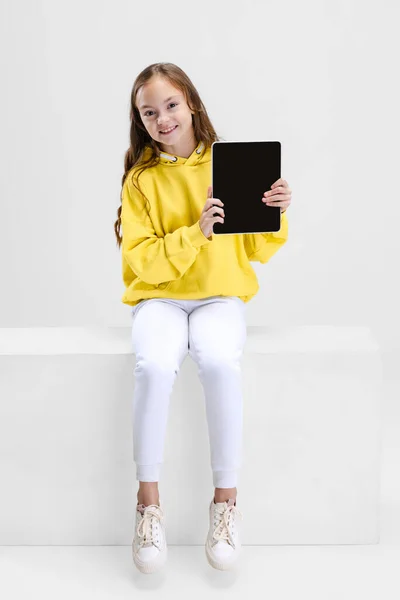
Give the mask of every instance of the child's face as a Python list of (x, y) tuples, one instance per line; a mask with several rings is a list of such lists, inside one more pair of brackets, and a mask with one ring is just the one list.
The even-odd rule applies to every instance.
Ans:
[[(136, 103), (143, 123), (149, 134), (160, 146), (162, 150), (168, 151), (172, 151), (186, 141), (193, 138), (194, 132), (192, 121), (192, 114), (195, 114), (189, 108), (182, 92), (178, 89), (171, 85), (169, 81), (159, 76), (154, 76), (149, 82), (141, 87), (136, 96)], [(170, 133), (160, 133), (172, 127), (176, 128)]]

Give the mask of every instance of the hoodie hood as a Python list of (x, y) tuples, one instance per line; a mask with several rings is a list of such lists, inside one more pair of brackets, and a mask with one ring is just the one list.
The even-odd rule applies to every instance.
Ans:
[[(204, 143), (201, 141), (189, 157), (185, 158), (180, 156), (167, 153), (160, 151), (160, 164), (171, 166), (181, 166), (179, 165), (192, 166), (197, 165), (200, 163), (211, 161), (211, 147), (206, 148)], [(152, 150), (150, 146), (146, 146), (143, 153), (143, 157), (146, 161), (151, 156)]]

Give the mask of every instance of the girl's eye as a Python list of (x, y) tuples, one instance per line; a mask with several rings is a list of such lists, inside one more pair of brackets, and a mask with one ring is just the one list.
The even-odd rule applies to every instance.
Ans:
[[(154, 111), (148, 111), (144, 113), (144, 116), (148, 116), (148, 114), (149, 112), (153, 112)], [(178, 103), (171, 102), (169, 106), (173, 105), (177, 105)]]

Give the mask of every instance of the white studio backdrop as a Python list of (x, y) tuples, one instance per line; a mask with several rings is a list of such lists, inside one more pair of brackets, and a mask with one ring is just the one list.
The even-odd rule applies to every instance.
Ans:
[(400, 348), (398, 258), (400, 254), (398, 173), (399, 99), (396, 64), (398, 9), (397, 2), (330, 1), (268, 2), (203, 1), (196, 6), (181, 0), (168, 4), (156, 0), (152, 3), (38, 0), (16, 2), (1, 0), (0, 38), (2, 63), (1, 126), (1, 209), (0, 220), (1, 296), (0, 327), (78, 326), (83, 325), (130, 325), (130, 307), (121, 303), (123, 289), (120, 252), (116, 246), (113, 227), (119, 205), (124, 154), (129, 145), (129, 100), (134, 79), (143, 68), (154, 62), (174, 62), (186, 71), (197, 88), (218, 134), (228, 140), (280, 140), (282, 144), (282, 175), (292, 188), (292, 205), (288, 211), (290, 240), (268, 264), (253, 263), (260, 282), (260, 291), (247, 307), (248, 325), (289, 324), (369, 325), (384, 349)]

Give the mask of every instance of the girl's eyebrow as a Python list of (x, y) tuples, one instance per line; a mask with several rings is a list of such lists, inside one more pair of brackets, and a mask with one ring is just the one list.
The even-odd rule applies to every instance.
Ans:
[[(172, 99), (172, 98), (176, 97), (180, 97), (180, 95), (174, 95), (170, 97), (165, 100), (164, 103), (166, 103)], [(142, 105), (140, 108), (141, 110), (145, 108), (152, 108), (151, 106), (147, 105)]]

